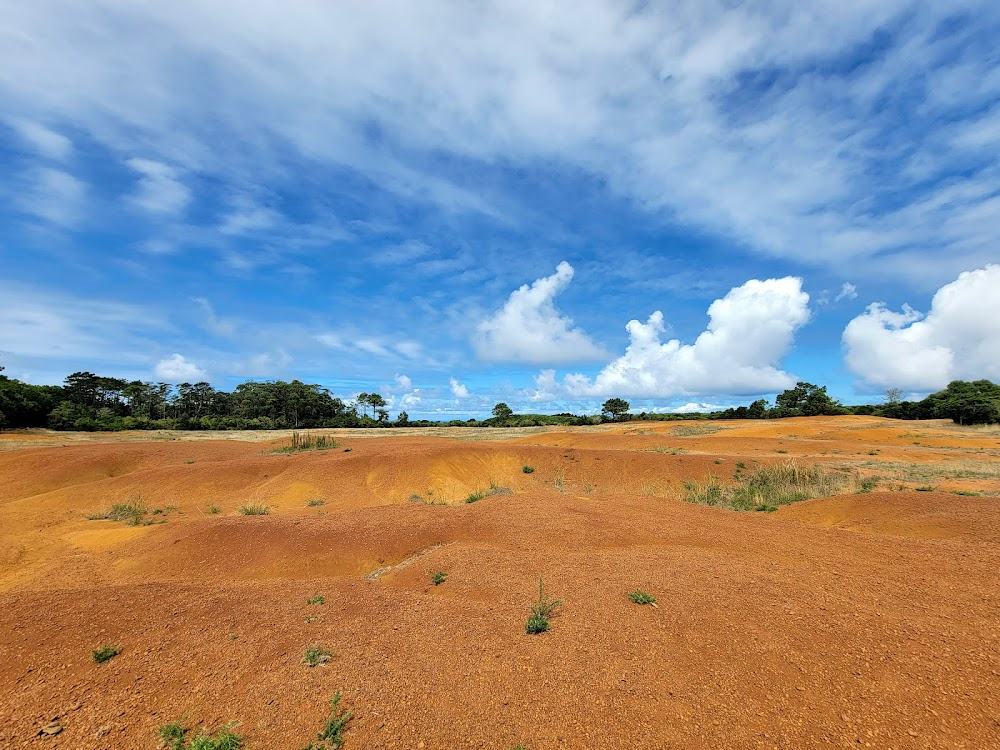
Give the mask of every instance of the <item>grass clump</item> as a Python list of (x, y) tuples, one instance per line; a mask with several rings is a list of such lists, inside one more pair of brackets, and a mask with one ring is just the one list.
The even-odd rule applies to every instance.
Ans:
[(930, 485), (925, 485), (923, 486), (919, 486), (915, 488), (915, 491), (920, 492), (931, 492), (935, 490), (935, 487)]
[(325, 727), (317, 736), (317, 742), (312, 742), (303, 749), (305, 750), (338, 750), (344, 744), (343, 732), (353, 715), (353, 710), (342, 712), (339, 706), (342, 695), (337, 690), (331, 701), (331, 715), (327, 720)]
[(469, 504), (477, 502), (482, 499), (486, 498), (488, 496), (486, 492), (482, 490), (477, 490), (472, 493), (465, 498), (465, 503)]
[(305, 649), (302, 661), (301, 663), (306, 665), (311, 668), (323, 665), (333, 657), (333, 653), (329, 650), (319, 645), (314, 645)]
[(307, 507), (317, 507), (325, 505), (326, 500), (321, 498), (315, 498), (307, 500)]
[(239, 514), (247, 516), (259, 516), (268, 515), (269, 511), (267, 505), (259, 504), (245, 504), (239, 508)]
[(740, 511), (772, 511), (782, 505), (804, 500), (852, 492), (868, 492), (878, 483), (875, 478), (860, 478), (853, 474), (826, 471), (817, 466), (805, 467), (792, 460), (782, 464), (758, 466), (748, 473), (735, 476), (735, 484), (723, 484), (718, 477), (711, 475), (703, 482), (686, 482), (683, 499), (688, 502)]
[(530, 474), (534, 473), (535, 470), (533, 466), (529, 465), (524, 465), (522, 468), (522, 472), (525, 474)]
[(271, 453), (276, 453), (291, 454), (304, 451), (321, 450), (326, 450), (339, 447), (338, 443), (332, 438), (325, 435), (313, 436), (308, 433), (301, 434), (297, 432), (293, 432), (291, 438), (290, 444), (268, 451)]
[(217, 505), (214, 504), (209, 507), (208, 512), (213, 515), (218, 514), (221, 512), (221, 508)]
[(539, 597), (537, 603), (531, 605), (531, 614), (527, 620), (525, 630), (526, 634), (538, 634), (548, 631), (550, 626), (549, 619), (555, 610), (562, 604), (562, 600), (553, 600), (544, 594), (543, 584), (543, 580), (540, 576), (539, 585)]
[(139, 497), (122, 502), (112, 504), (109, 509), (100, 512), (87, 515), (88, 520), (100, 520), (123, 521), (132, 526), (148, 523), (144, 520), (148, 510), (143, 498)]
[(307, 603), (311, 605), (319, 604), (320, 605), (325, 604), (325, 599), (323, 595), (319, 595), (307, 599)]
[(97, 663), (103, 663), (107, 661), (121, 653), (122, 647), (106, 644), (92, 651), (92, 660)]
[(634, 603), (641, 605), (650, 605), (656, 608), (656, 598), (650, 594), (641, 590), (636, 590), (628, 593), (628, 598)]
[(435, 586), (439, 585), (443, 583), (447, 580), (448, 576), (446, 572), (439, 570), (431, 573), (431, 578), (432, 582)]
[(232, 731), (233, 725), (228, 725), (214, 733), (207, 733), (204, 728), (200, 729), (196, 735), (189, 740), (187, 736), (190, 730), (180, 722), (175, 722), (170, 724), (160, 725), (159, 730), (162, 744), (169, 750), (239, 750), (244, 747), (243, 739)]
[(477, 490), (470, 494), (465, 500), (466, 503), (474, 503), (487, 497), (499, 495), (511, 495), (515, 492), (509, 487), (499, 485), (495, 482), (491, 481), (489, 490)]

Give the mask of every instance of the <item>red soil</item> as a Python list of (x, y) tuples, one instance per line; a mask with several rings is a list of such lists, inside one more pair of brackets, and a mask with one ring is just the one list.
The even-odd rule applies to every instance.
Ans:
[[(34, 435), (0, 454), (0, 748), (155, 748), (158, 725), (187, 716), (189, 725), (216, 727), (234, 719), (251, 749), (298, 750), (316, 737), (337, 689), (354, 713), (345, 748), (652, 748), (1000, 748), (1000, 498), (952, 494), (949, 490), (1000, 491), (1000, 436), (995, 432), (858, 417), (758, 423), (712, 423), (719, 431), (691, 435), (672, 423), (539, 432), (501, 441), (472, 442), (434, 437), (337, 435), (351, 449), (288, 455), (261, 454), (267, 444), (232, 441), (133, 442), (78, 436)], [(934, 479), (935, 492), (913, 491), (927, 480), (891, 479), (874, 492), (797, 503), (773, 513), (737, 513), (681, 502), (683, 481), (730, 475), (736, 462), (904, 463), (944, 470), (966, 461), (972, 474)], [(150, 508), (176, 505), (163, 524), (134, 527), (85, 515), (140, 493)], [(548, 633), (528, 637), (522, 630), (541, 575), (548, 593), (564, 600)], [(326, 666), (310, 669), (300, 663), (305, 647), (321, 643), (337, 654)], [(491, 483), (515, 490), (465, 505), (465, 496)], [(106, 642), (123, 646), (120, 656), (96, 665), (90, 652)], [(658, 608), (636, 606), (625, 595), (637, 587), (657, 596)], [(236, 510), (247, 501), (271, 506), (267, 517), (240, 516)], [(448, 582), (433, 587), (430, 571), (447, 570)], [(56, 736), (38, 735), (53, 720), (62, 728)], [(373, 581), (365, 574), (391, 567)]]

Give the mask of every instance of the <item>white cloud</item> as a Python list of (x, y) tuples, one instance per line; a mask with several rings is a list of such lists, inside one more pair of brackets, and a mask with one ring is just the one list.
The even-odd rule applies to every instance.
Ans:
[[(167, 161), (223, 180), (286, 173), (293, 158), (356, 170), (385, 189), (457, 210), (505, 212), (487, 189), (430, 167), (441, 154), (463, 164), (564, 165), (649, 209), (741, 239), (760, 253), (853, 268), (903, 250), (923, 261), (896, 267), (900, 273), (931, 276), (975, 257), (990, 258), (1000, 174), (991, 166), (1000, 75), (982, 40), (997, 27), (996, 2), (912, 3), (907, 0), (801, 3), (783, 0), (739, 4), (682, 0), (667, 5), (596, 0), (569, 4), (482, 2), (457, 8), (448, 2), (353, 4), (299, 1), (291, 7), (224, 0), (183, 0), (173, 3), (70, 3), (8, 3), (0, 52), (0, 93), (8, 109), (29, 122), (68, 123), (121, 154), (134, 153), (141, 147)], [(949, 201), (949, 180), (935, 178), (954, 173), (984, 188)], [(225, 231), (242, 233), (275, 217), (242, 214), (224, 222)], [(857, 51), (884, 29), (883, 42), (857, 65)], [(187, 59), (213, 72), (192, 86)], [(900, 210), (873, 211), (875, 190)], [(895, 169), (898, 159), (912, 160), (912, 169)]]
[(840, 291), (834, 299), (835, 302), (839, 302), (844, 299), (853, 300), (858, 297), (856, 286), (853, 284), (848, 282), (844, 282)]
[(184, 382), (199, 382), (205, 380), (206, 372), (177, 352), (155, 364), (153, 372), (155, 377), (161, 381), (177, 384)]
[(73, 146), (72, 142), (69, 138), (38, 123), (24, 119), (17, 118), (9, 121), (9, 124), (23, 141), (39, 154), (49, 159), (61, 161), (67, 159), (72, 152)]
[(722, 410), (726, 407), (715, 404), (699, 402), (689, 402), (679, 406), (660, 407), (650, 410), (654, 413), (674, 413), (679, 414), (702, 413), (709, 413)]
[(573, 320), (559, 313), (554, 304), (555, 297), (567, 287), (575, 273), (571, 265), (563, 260), (557, 267), (555, 274), (541, 278), (512, 292), (504, 306), (493, 315), (479, 324), (473, 342), (478, 355), (482, 360), (536, 364), (561, 364), (591, 361), (607, 356), (581, 329), (573, 327)]
[(412, 379), (405, 375), (401, 375), (397, 374), (394, 379), (396, 383), (396, 387), (395, 390), (404, 392), (413, 390)]
[(409, 408), (413, 408), (419, 406), (422, 400), (421, 396), (419, 394), (420, 389), (417, 389), (412, 392), (403, 395), (400, 400), (399, 407), (404, 409)]
[(456, 378), (452, 377), (449, 382), (452, 394), (458, 399), (465, 399), (470, 397), (470, 393), (465, 385), (459, 382)]
[(955, 379), (1000, 379), (1000, 273), (1000, 265), (988, 265), (984, 268), (963, 273), (954, 281), (940, 288), (933, 297), (930, 312), (925, 315), (904, 304), (901, 312), (890, 311), (883, 303), (871, 303), (865, 313), (848, 322), (842, 336), (847, 366), (870, 385), (924, 392), (940, 389)]
[(128, 198), (133, 204), (152, 214), (165, 215), (181, 213), (191, 199), (189, 190), (178, 177), (178, 170), (168, 165), (154, 160), (139, 158), (131, 158), (126, 161), (127, 166), (140, 175), (136, 193)]
[(17, 205), (22, 211), (59, 226), (70, 227), (79, 224), (83, 217), (83, 205), (86, 194), (86, 184), (66, 171), (48, 167), (32, 168), (23, 175), (24, 184), (16, 200)]
[(540, 399), (547, 400), (560, 393), (576, 396), (662, 397), (719, 393), (736, 395), (753, 394), (783, 390), (794, 383), (793, 377), (779, 369), (781, 359), (791, 350), (795, 331), (809, 320), (808, 295), (801, 289), (801, 278), (787, 277), (779, 279), (751, 280), (712, 303), (708, 310), (710, 320), (707, 330), (700, 334), (693, 344), (683, 344), (677, 339), (660, 342), (665, 329), (663, 312), (655, 311), (644, 324), (634, 319), (626, 325), (631, 341), (624, 354), (606, 366), (592, 379), (580, 374), (569, 374), (559, 384), (553, 371), (543, 371), (536, 380)]

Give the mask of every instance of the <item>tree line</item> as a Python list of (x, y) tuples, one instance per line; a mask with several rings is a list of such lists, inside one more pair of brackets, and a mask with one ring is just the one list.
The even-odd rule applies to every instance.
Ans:
[(201, 430), (427, 426), (438, 425), (483, 426), (585, 425), (627, 420), (754, 419), (847, 414), (869, 414), (900, 419), (949, 418), (960, 424), (1000, 423), (1000, 387), (988, 380), (952, 382), (943, 390), (916, 402), (902, 400), (899, 391), (888, 391), (885, 404), (845, 406), (831, 398), (824, 387), (802, 382), (778, 395), (773, 405), (761, 398), (748, 405), (705, 414), (630, 414), (630, 403), (617, 397), (605, 401), (600, 415), (554, 414), (516, 414), (506, 403), (497, 403), (490, 418), (439, 422), (410, 419), (404, 410), (390, 421), (385, 399), (378, 393), (363, 393), (348, 404), (319, 385), (293, 381), (244, 382), (229, 393), (215, 388), (206, 382), (174, 384), (132, 381), (84, 372), (71, 373), (61, 386), (31, 385), (0, 374), (0, 428), (47, 427), (58, 430), (103, 431), (159, 429)]

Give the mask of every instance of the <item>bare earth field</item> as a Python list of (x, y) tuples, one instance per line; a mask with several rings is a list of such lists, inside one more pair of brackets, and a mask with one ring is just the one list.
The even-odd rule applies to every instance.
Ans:
[[(262, 452), (288, 443), (287, 435), (271, 433), (0, 434), (0, 748), (156, 748), (159, 725), (185, 718), (189, 726), (216, 728), (232, 720), (254, 750), (300, 750), (317, 736), (336, 690), (355, 713), (345, 735), (345, 748), (487, 749), (623, 748), (1000, 748), (1000, 430), (858, 416), (758, 422), (635, 423), (588, 428), (326, 431), (341, 447), (288, 455)], [(737, 463), (752, 467), (791, 460), (880, 478), (874, 491), (794, 503), (772, 513), (736, 512), (682, 502), (684, 484), (714, 475), (731, 482)], [(541, 575), (548, 593), (564, 601), (544, 635), (523, 634)], [(149, 526), (88, 518), (118, 502), (143, 501)], [(304, 650), (314, 644), (334, 652), (329, 663), (313, 668), (301, 664)], [(105, 643), (122, 647), (120, 655), (99, 665), (90, 653)], [(634, 605), (626, 595), (636, 588), (656, 595), (658, 607)], [(465, 497), (492, 486), (510, 489), (467, 505)], [(268, 516), (241, 516), (245, 504), (267, 505)], [(435, 587), (430, 572), (447, 571), (447, 581)]]

